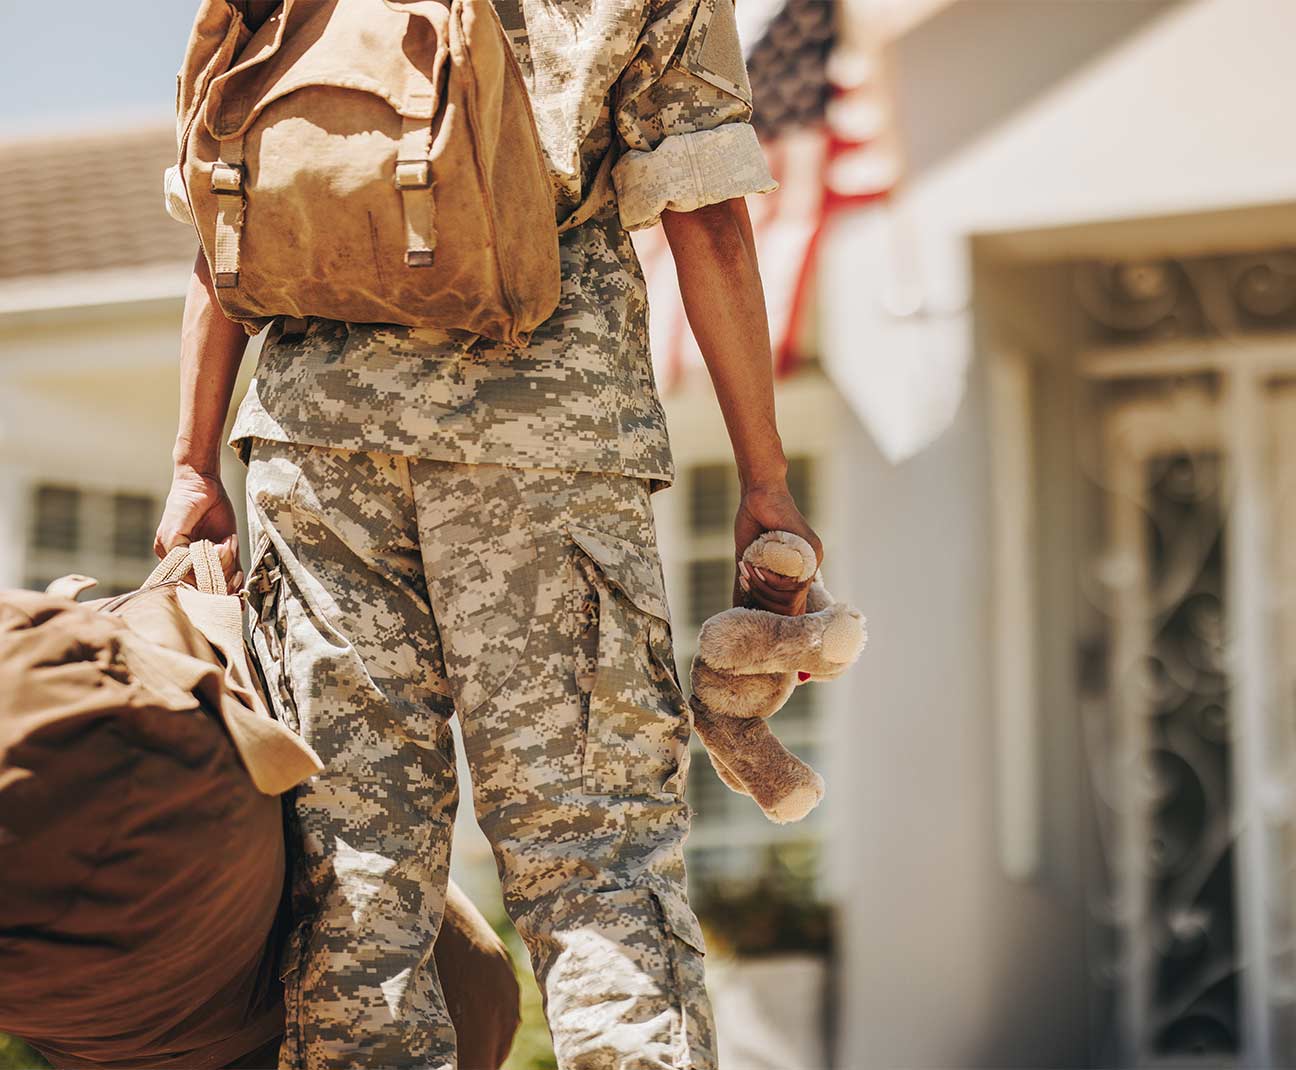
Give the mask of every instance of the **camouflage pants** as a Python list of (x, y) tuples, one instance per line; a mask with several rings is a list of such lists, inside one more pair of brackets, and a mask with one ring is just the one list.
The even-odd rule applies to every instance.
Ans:
[(455, 1067), (455, 1043), (431, 955), (443, 908), (457, 790), (450, 716), (459, 715), (478, 821), (492, 845), (508, 911), (530, 951), (561, 1067), (585, 1070), (715, 1067), (713, 1032), (704, 984), (702, 934), (685, 898), (682, 848), (690, 814), (683, 797), (690, 719), (674, 666), (666, 603), (646, 483), (615, 475), (454, 463), (255, 440), (250, 453), (247, 488), (253, 557), (247, 581), (255, 647), (279, 714), (317, 749), (327, 769), (299, 790), (295, 808), (301, 851), (293, 885), (298, 922), (283, 963), (288, 1022), (281, 1067)]

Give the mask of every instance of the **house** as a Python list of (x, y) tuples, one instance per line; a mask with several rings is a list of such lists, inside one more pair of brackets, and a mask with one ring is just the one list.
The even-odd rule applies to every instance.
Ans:
[[(1277, 132), (1296, 96), (1296, 70), (1287, 59), (1296, 7), (1269, 0), (1120, 3), (979, 0), (909, 4), (848, 3), (843, 36), (881, 42), (904, 177), (886, 200), (839, 215), (818, 261), (815, 363), (781, 385), (781, 425), (826, 543), (829, 582), (870, 616), (871, 646), (851, 678), (825, 688), (788, 729), (826, 770), (830, 796), (807, 825), (763, 832), (818, 843), (820, 887), (840, 912), (831, 1036), (839, 1067), (1286, 1065), (1296, 1062), (1291, 774), (1296, 625), (1292, 559), (1296, 322), (1296, 154)], [(659, 515), (685, 635), (721, 596), (722, 525), (703, 508), (726, 447), (704, 382), (667, 398), (681, 480)], [(703, 798), (695, 849), (727, 859), (751, 849), (757, 818), (747, 806), (741, 835), (708, 821)]]
[[(842, 682), (801, 689), (775, 728), (828, 777), (829, 798), (805, 824), (776, 828), (694, 762), (692, 878), (703, 883), (785, 868), (835, 906), (837, 923), (823, 1057), (839, 1067), (1266, 1066), (1296, 1064), (1296, 807), (1292, 799), (1296, 666), (1296, 146), (1286, 134), (1296, 93), (1296, 8), (1286, 0), (964, 0), (904, 4), (849, 0), (844, 35), (875, 35), (879, 24), (904, 178), (884, 202), (840, 214), (821, 248), (810, 334), (815, 357), (779, 384), (780, 417), (795, 484), (826, 544), (829, 586), (868, 613), (872, 638), (860, 666)], [(110, 589), (139, 582), (168, 476), (176, 392), (175, 334), (194, 241), (163, 215), (158, 178), (173, 149), (167, 127), (5, 145), (0, 174), (0, 584), (38, 584), (64, 571), (98, 572)], [(728, 598), (734, 489), (722, 425), (705, 379), (693, 371), (666, 398), (680, 479), (659, 498), (658, 523), (682, 659), (701, 619)], [(239, 497), (242, 466), (230, 458), (226, 485)]]

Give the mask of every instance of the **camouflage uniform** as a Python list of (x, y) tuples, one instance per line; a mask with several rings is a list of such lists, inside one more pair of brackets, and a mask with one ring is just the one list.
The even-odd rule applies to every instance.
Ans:
[[(673, 477), (664, 416), (657, 397), (648, 345), (646, 285), (627, 230), (655, 224), (664, 208), (686, 210), (775, 187), (750, 124), (750, 91), (736, 37), (732, 0), (564, 0), (498, 0), (495, 4), (526, 74), (562, 217), (589, 196), (601, 204), (593, 219), (565, 233), (560, 246), (562, 283), (559, 307), (520, 351), (462, 332), (311, 319), (305, 333), (285, 333), (282, 320), (269, 327), (253, 384), (239, 409), (231, 440), (252, 437), (459, 461), (609, 472), (645, 478), (655, 490)], [(610, 152), (616, 156), (610, 191), (600, 194), (599, 165)]]
[(289, 1025), (281, 1067), (454, 1067), (454, 1042), (430, 952), (441, 916), (456, 795), (449, 716), (460, 716), (479, 822), (493, 845), (509, 913), (530, 949), (561, 1067), (594, 1070), (716, 1066), (698, 925), (685, 900), (682, 849), (690, 815), (683, 797), (691, 719), (676, 676), (649, 495), (674, 475), (648, 349), (646, 290), (626, 229), (654, 224), (664, 209), (687, 210), (774, 187), (748, 119), (750, 95), (729, 0), (496, 0), (527, 79), (562, 216), (590, 196), (600, 206), (589, 221), (563, 234), (561, 304), (523, 350), (456, 332), (320, 320), (271, 327), (230, 439), (246, 463), (253, 556), (248, 585), (256, 645), (280, 713), (311, 742), (328, 766), (296, 799), (304, 857), (293, 882), (299, 921), (284, 964)]
[(305, 855), (293, 888), (299, 921), (286, 968), (288, 1010), (284, 1066), (454, 1066), (452, 1029), (442, 1003), (431, 951), (442, 910), (457, 792), (449, 716), (460, 716), (478, 821), (493, 845), (508, 911), (530, 948), (562, 1066), (575, 1068), (715, 1066), (703, 977), (701, 933), (684, 897), (682, 848), (690, 814), (683, 799), (691, 718), (677, 679), (647, 486), (639, 479), (595, 473), (450, 462), (257, 441), (250, 451), (250, 528), (257, 549), (248, 584), (254, 642), (279, 714), (317, 747), (327, 769), (300, 790), (295, 809)]

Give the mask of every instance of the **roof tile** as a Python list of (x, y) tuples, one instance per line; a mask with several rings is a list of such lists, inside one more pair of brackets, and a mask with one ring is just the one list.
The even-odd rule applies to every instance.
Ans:
[(0, 280), (190, 260), (198, 247), (192, 229), (175, 222), (165, 212), (162, 193), (162, 173), (175, 159), (174, 129), (168, 124), (122, 131), (15, 140), (0, 144)]

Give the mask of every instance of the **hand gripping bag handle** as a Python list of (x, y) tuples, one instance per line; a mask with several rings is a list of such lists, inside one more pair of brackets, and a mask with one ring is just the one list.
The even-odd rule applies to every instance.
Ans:
[(141, 590), (182, 580), (192, 569), (197, 589), (180, 582), (175, 590), (178, 604), (193, 626), (211, 643), (223, 660), (223, 687), (215, 687), (209, 680), (209, 696), (218, 709), (257, 788), (265, 794), (280, 794), (324, 768), (313, 749), (293, 731), (272, 717), (259, 692), (249, 661), (242, 628), (242, 601), (228, 593), (216, 546), (207, 540), (196, 540), (187, 546), (175, 546), (151, 573)]

